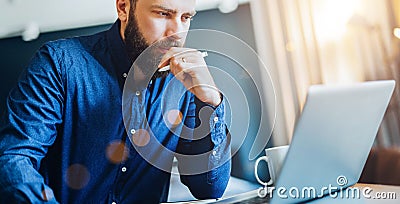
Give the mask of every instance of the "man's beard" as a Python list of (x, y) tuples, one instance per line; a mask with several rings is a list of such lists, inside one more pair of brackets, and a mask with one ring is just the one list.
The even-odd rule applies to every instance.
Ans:
[(128, 55), (135, 64), (141, 71), (146, 77), (152, 75), (152, 79), (163, 77), (166, 77), (170, 71), (158, 72), (157, 67), (163, 55), (158, 48), (182, 47), (182, 43), (167, 37), (156, 42), (152, 45), (149, 45), (146, 41), (143, 35), (139, 30), (139, 29), (136, 17), (134, 15), (134, 11), (131, 10), (128, 22), (126, 28), (124, 32), (125, 38), (125, 44)]

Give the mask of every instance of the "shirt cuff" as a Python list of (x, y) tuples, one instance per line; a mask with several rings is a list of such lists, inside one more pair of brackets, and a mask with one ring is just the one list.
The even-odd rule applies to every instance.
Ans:
[(214, 108), (214, 112), (212, 113), (209, 121), (211, 134), (211, 139), (214, 145), (217, 146), (223, 142), (227, 135), (227, 129), (225, 121), (225, 101), (223, 97), (222, 96), (221, 101), (221, 102), (218, 106)]
[(227, 129), (225, 121), (225, 100), (222, 94), (221, 96), (221, 103), (217, 106), (213, 106), (209, 104), (205, 103), (201, 101), (195, 97), (195, 103), (201, 106), (202, 107), (206, 106), (210, 107), (214, 110), (211, 114), (209, 120), (210, 134), (211, 140), (214, 146), (214, 148), (221, 144), (226, 137), (227, 131)]

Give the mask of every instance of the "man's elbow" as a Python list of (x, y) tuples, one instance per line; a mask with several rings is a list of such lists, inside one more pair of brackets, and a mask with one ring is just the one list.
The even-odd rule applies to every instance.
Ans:
[(221, 166), (213, 172), (207, 172), (207, 182), (206, 186), (196, 185), (190, 185), (190, 190), (193, 196), (197, 199), (214, 199), (221, 198), (223, 195), (227, 187), (230, 177), (230, 171), (231, 169), (230, 162), (228, 162)]

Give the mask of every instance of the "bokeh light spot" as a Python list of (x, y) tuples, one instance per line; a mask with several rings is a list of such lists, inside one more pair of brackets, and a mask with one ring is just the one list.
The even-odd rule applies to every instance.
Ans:
[(148, 131), (144, 129), (140, 129), (136, 131), (135, 134), (132, 135), (132, 140), (134, 144), (141, 147), (145, 146), (149, 143), (150, 139), (150, 135)]
[(43, 200), (47, 202), (48, 201), (52, 200), (54, 198), (54, 194), (53, 194), (52, 190), (45, 188), (46, 189), (42, 190), (42, 196)]
[(126, 160), (128, 156), (129, 151), (127, 147), (126, 149), (125, 143), (121, 141), (113, 141), (107, 146), (106, 151), (106, 156), (112, 163), (117, 164), (122, 162)]
[(167, 120), (170, 125), (175, 126), (179, 125), (182, 121), (183, 116), (181, 112), (179, 110), (175, 109), (168, 111), (167, 116)]
[(84, 165), (78, 164), (73, 164), (67, 169), (65, 177), (65, 180), (68, 186), (73, 189), (78, 190), (84, 188), (88, 183), (90, 179), (90, 174), (88, 170)]

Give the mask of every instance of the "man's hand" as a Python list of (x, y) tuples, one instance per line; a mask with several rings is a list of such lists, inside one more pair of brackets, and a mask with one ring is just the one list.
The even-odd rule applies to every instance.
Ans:
[(165, 54), (162, 59), (158, 67), (160, 68), (169, 64), (171, 72), (173, 73), (175, 77), (183, 83), (183, 85), (199, 99), (204, 102), (214, 106), (218, 106), (221, 102), (221, 95), (215, 84), (201, 53), (195, 49), (176, 47), (171, 47)]

